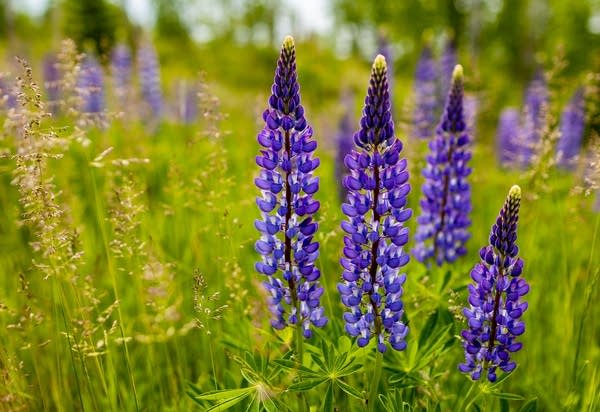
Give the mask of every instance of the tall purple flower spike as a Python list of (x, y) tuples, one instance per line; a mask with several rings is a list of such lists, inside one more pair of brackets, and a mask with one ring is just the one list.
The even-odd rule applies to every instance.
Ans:
[(340, 224), (345, 232), (343, 256), (340, 262), (343, 268), (342, 280), (338, 286), (342, 302), (349, 309), (344, 315), (346, 332), (357, 339), (358, 346), (365, 347), (373, 336), (376, 340), (378, 351), (385, 352), (387, 348), (386, 341), (396, 350), (405, 350), (408, 328), (402, 321), (404, 307), (402, 296), (406, 274), (399, 272), (410, 260), (405, 248), (409, 235), (405, 224), (413, 212), (406, 208), (408, 194), (410, 190), (406, 159), (399, 159), (403, 144), (394, 136), (394, 127), (390, 109), (390, 98), (387, 80), (387, 68), (385, 59), (381, 54), (374, 59), (369, 86), (359, 130), (354, 136), (355, 150), (346, 156), (345, 163), (351, 173), (344, 178), (344, 185), (348, 192), (346, 203), (342, 204), (342, 211), (348, 218)]
[(352, 151), (354, 145), (353, 140), (354, 131), (353, 108), (354, 104), (353, 100), (353, 96), (350, 92), (346, 92), (342, 98), (342, 104), (344, 112), (340, 120), (337, 134), (335, 139), (336, 149), (335, 173), (336, 181), (340, 190), (340, 198), (341, 200), (345, 199), (347, 193), (345, 188), (343, 186), (343, 176), (349, 172), (344, 162), (345, 156)]
[(546, 82), (544, 78), (543, 72), (539, 71), (529, 85), (526, 91), (525, 96), (522, 131), (519, 141), (520, 146), (518, 160), (521, 167), (525, 167), (531, 164), (537, 147), (539, 145), (546, 120), (546, 114), (549, 97)]
[(154, 47), (149, 41), (141, 45), (138, 51), (137, 58), (138, 73), (142, 96), (151, 111), (151, 115), (158, 119), (162, 116), (163, 108), (163, 100), (161, 86), (159, 61)]
[(422, 52), (415, 71), (414, 94), (415, 98), (414, 125), (413, 135), (419, 138), (428, 139), (433, 136), (438, 114), (437, 113), (439, 104), (438, 93), (438, 75), (434, 58), (430, 47), (426, 46)]
[(559, 129), (560, 131), (560, 137), (557, 143), (557, 160), (560, 167), (567, 169), (573, 169), (575, 166), (575, 160), (580, 151), (585, 127), (585, 105), (583, 88), (579, 88), (575, 93), (563, 111), (561, 116)]
[(459, 365), (459, 370), (471, 376), (473, 380), (478, 380), (486, 369), (489, 382), (496, 381), (498, 368), (507, 374), (516, 368), (516, 362), (511, 360), (511, 353), (519, 351), (523, 344), (515, 340), (525, 332), (525, 324), (520, 318), (529, 306), (522, 298), (529, 292), (529, 286), (522, 276), (523, 260), (517, 256), (518, 248), (516, 244), (518, 216), (521, 197), (521, 189), (515, 185), (510, 190), (498, 217), (490, 232), (489, 245), (480, 250), (481, 262), (475, 265), (471, 272), (471, 277), (474, 283), (469, 285), (469, 307), (463, 310), (469, 327), (461, 332), (465, 354), (465, 362)]
[(104, 80), (101, 66), (93, 56), (86, 56), (82, 63), (79, 78), (77, 84), (77, 89), (79, 92), (82, 104), (81, 110), (85, 113), (100, 113), (105, 109), (104, 92)]
[(515, 108), (506, 108), (501, 112), (498, 124), (496, 137), (497, 141), (497, 152), (499, 163), (503, 166), (508, 167), (516, 165), (516, 157), (518, 154), (518, 137), (520, 133), (520, 112)]
[(470, 187), (467, 179), (471, 171), (468, 163), (472, 156), (469, 147), (470, 140), (463, 113), (463, 68), (458, 64), (454, 70), (451, 89), (448, 96), (445, 109), (435, 137), (429, 144), (430, 152), (427, 158), (427, 164), (423, 172), (425, 181), (422, 187), (423, 196), (420, 202), (421, 213), (417, 220), (418, 226), (415, 238), (417, 243), (413, 251), (415, 257), (418, 261), (428, 264), (431, 258), (440, 266), (445, 262), (449, 263), (466, 254), (465, 244), (471, 235), (468, 230), (470, 223), (469, 214), (471, 210)]
[(319, 159), (312, 157), (317, 144), (312, 138), (313, 131), (306, 121), (303, 107), (300, 103), (299, 84), (297, 80), (295, 48), (293, 38), (288, 35), (283, 42), (268, 107), (262, 115), (266, 125), (258, 135), (258, 142), (262, 147), (261, 154), (255, 158), (261, 170), (255, 182), (262, 193), (256, 200), (261, 213), (261, 219), (255, 221), (255, 226), (262, 235), (254, 246), (262, 258), (255, 266), (256, 270), (267, 277), (264, 284), (269, 295), (269, 307), (272, 314), (271, 325), (278, 330), (290, 325), (300, 325), (305, 339), (312, 336), (311, 324), (316, 327), (323, 327), (327, 322), (320, 300), (323, 290), (319, 283), (320, 272), (314, 263), (319, 254), (319, 243), (313, 240), (318, 227), (313, 217), (320, 207), (319, 202), (312, 197), (319, 187), (319, 178), (313, 176), (313, 172), (319, 165)]
[(43, 74), (44, 82), (48, 103), (48, 107), (53, 116), (58, 114), (59, 105), (61, 97), (60, 84), (62, 76), (58, 66), (58, 60), (55, 54), (49, 54), (45, 56), (42, 64), (43, 68)]
[(13, 85), (4, 78), (0, 76), (0, 109), (3, 105), (7, 109), (17, 109), (18, 103), (15, 90)]
[(440, 72), (440, 98), (443, 105), (444, 101), (451, 86), (452, 78), (454, 69), (458, 61), (456, 47), (454, 39), (448, 39), (445, 44), (439, 60)]
[(124, 44), (118, 44), (113, 50), (111, 54), (111, 74), (116, 97), (118, 98), (121, 108), (125, 108), (123, 105), (127, 104), (126, 99), (128, 94), (127, 92), (132, 86), (132, 55), (128, 46)]

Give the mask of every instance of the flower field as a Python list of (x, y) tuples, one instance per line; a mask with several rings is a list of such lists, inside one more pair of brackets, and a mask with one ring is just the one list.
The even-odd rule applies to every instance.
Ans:
[(577, 73), (567, 71), (567, 56), (538, 56), (526, 81), (515, 81), (449, 35), (435, 32), (414, 47), (411, 64), (393, 54), (400, 49), (393, 35), (344, 56), (316, 39), (292, 33), (267, 46), (240, 44), (228, 38), (177, 46), (161, 37), (139, 32), (133, 41), (118, 41), (107, 51), (74, 40), (0, 41), (0, 313), (0, 411), (104, 411), (594, 411), (600, 409), (600, 72), (597, 60)]

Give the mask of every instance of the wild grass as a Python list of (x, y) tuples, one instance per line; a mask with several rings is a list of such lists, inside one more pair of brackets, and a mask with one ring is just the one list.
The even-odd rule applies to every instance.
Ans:
[[(265, 90), (237, 90), (223, 83), (210, 86), (203, 80), (198, 121), (190, 126), (164, 122), (154, 129), (129, 118), (108, 115), (99, 125), (77, 111), (76, 93), (64, 99), (61, 117), (50, 118), (34, 75), (25, 63), (19, 81), (19, 106), (0, 115), (5, 120), (0, 142), (0, 410), (192, 410), (196, 404), (186, 394), (190, 382), (202, 392), (239, 388), (236, 396), (245, 396), (232, 410), (245, 410), (253, 398), (272, 410), (296, 410), (297, 396), (288, 390), (299, 373), (288, 363), (292, 334), (289, 331), (276, 332), (269, 325), (262, 280), (254, 271), (254, 241), (258, 237), (252, 222), (257, 218), (254, 159), (258, 149), (255, 138)], [(468, 256), (452, 266), (428, 271), (414, 260), (407, 267), (406, 312), (411, 330), (406, 352), (385, 354), (379, 388), (380, 409), (414, 411), (418, 410), (594, 410), (600, 405), (600, 215), (592, 211), (591, 199), (571, 192), (581, 178), (544, 166), (544, 191), (527, 174), (497, 168), (491, 138), (496, 123), (485, 118), (476, 127), (472, 174), (473, 236), (468, 245)], [(456, 367), (463, 355), (457, 335), (462, 327), (460, 307), (465, 304), (469, 270), (477, 260), (478, 248), (486, 244), (489, 229), (510, 185), (519, 184), (537, 195), (522, 202), (518, 246), (525, 263), (524, 275), (531, 284), (523, 348), (516, 356), (519, 366), (509, 378), (494, 386), (470, 382)], [(319, 372), (324, 381), (303, 394), (308, 404), (362, 411), (373, 363), (372, 351), (360, 350), (344, 335), (341, 304), (336, 290), (343, 233), (331, 144), (325, 131), (336, 123), (321, 109), (321, 101), (307, 88), (307, 118), (313, 119), (322, 163), (318, 241), (322, 244), (318, 263), (326, 291), (323, 300), (330, 322), (306, 346), (304, 365)], [(414, 211), (416, 209), (421, 178), (417, 175), (424, 144), (399, 135), (410, 153), (412, 194), (408, 197)], [(81, 60), (72, 46), (64, 45), (62, 63), (73, 74)], [(300, 80), (320, 76), (308, 61), (300, 61)], [(367, 79), (367, 66), (351, 63), (348, 70)], [(322, 108), (334, 107), (335, 93), (322, 101)], [(398, 86), (397, 111), (401, 111), (403, 86)]]

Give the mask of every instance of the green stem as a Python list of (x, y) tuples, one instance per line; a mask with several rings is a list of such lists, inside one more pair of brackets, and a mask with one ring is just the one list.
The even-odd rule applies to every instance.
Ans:
[[(295, 350), (297, 358), (297, 365), (299, 369), (303, 364), (303, 343), (302, 326), (301, 322), (297, 322), (295, 330)], [(305, 412), (307, 409), (307, 401), (304, 393), (300, 392), (298, 394), (298, 410), (301, 412)], [(297, 299), (296, 304), (298, 319), (300, 319), (300, 303)]]
[[(479, 395), (481, 392), (470, 399), (471, 395), (477, 384), (476, 382), (472, 382), (469, 388), (469, 389), (465, 395), (461, 397), (461, 402), (459, 406), (459, 407), (455, 410), (459, 412), (466, 411), (468, 407), (472, 404)], [(466, 404), (464, 403), (467, 402)]]
[(376, 351), (375, 360), (375, 365), (373, 374), (373, 378), (372, 378), (367, 406), (369, 412), (375, 411), (375, 406), (377, 402), (378, 392), (378, 388), (381, 375), (382, 371), (383, 357), (383, 353)]

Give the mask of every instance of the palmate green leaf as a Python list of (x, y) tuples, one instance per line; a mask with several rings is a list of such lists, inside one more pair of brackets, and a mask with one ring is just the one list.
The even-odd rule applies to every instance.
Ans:
[[(252, 390), (247, 390), (239, 395), (226, 398), (219, 398), (221, 401), (205, 409), (206, 412), (217, 412), (224, 411), (238, 404), (245, 399), (251, 394)], [(190, 396), (193, 401), (199, 405), (204, 406), (202, 402), (211, 399), (202, 399), (197, 396)], [(233, 390), (231, 391), (222, 391), (225, 392), (232, 392), (237, 390)]]
[(538, 406), (538, 400), (537, 398), (533, 398), (526, 402), (519, 410), (519, 412), (537, 412)]
[(418, 342), (419, 349), (425, 346), (425, 344), (431, 335), (437, 323), (438, 317), (438, 309), (436, 309), (428, 318), (419, 335)]
[(308, 379), (297, 382), (289, 386), (288, 390), (292, 391), (301, 392), (309, 390), (315, 388), (323, 383), (328, 380), (327, 377), (323, 377), (316, 379)]

